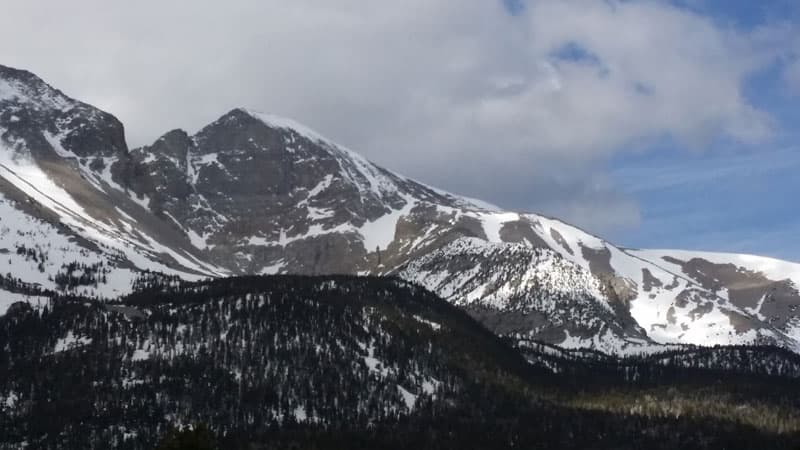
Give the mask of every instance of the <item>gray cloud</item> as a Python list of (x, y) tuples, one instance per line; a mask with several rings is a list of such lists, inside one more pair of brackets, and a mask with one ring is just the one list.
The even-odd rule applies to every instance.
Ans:
[[(299, 1), (241, 1), (109, 2), (91, 0), (70, 2), (15, 2), (5, 6), (0, 22), (3, 63), (33, 70), (67, 93), (114, 113), (125, 123), (131, 145), (145, 145), (170, 128), (183, 127), (192, 132), (233, 107), (245, 106), (295, 118), (389, 168), (432, 184), (514, 208), (544, 211), (599, 231), (638, 223), (638, 207), (607, 182), (602, 163), (631, 143), (667, 134), (694, 149), (721, 135), (744, 142), (760, 142), (773, 134), (771, 117), (748, 102), (741, 91), (746, 78), (779, 56), (781, 30), (736, 31), (720, 27), (707, 19), (664, 2), (571, 1), (549, 0), (526, 3), (519, 15), (512, 17), (499, 1), (408, 0), (401, 2), (303, 0)], [(587, 52), (592, 59), (558, 54), (566, 46)]]

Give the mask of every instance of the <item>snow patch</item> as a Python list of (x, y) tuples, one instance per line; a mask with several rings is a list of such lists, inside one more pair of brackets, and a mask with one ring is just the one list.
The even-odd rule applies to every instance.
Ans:
[(418, 396), (410, 392), (398, 384), (397, 388), (402, 398), (404, 403), (409, 411), (413, 410), (415, 406), (417, 397)]
[(413, 318), (417, 321), (421, 323), (425, 324), (429, 326), (435, 331), (440, 331), (442, 327), (441, 326), (440, 324), (426, 319), (421, 316), (417, 315), (414, 315)]
[(484, 214), (480, 215), (484, 231), (489, 241), (495, 243), (503, 242), (500, 236), (500, 231), (505, 223), (519, 220), (520, 215), (516, 213), (492, 213), (490, 214)]
[(6, 314), (10, 306), (15, 303), (20, 302), (28, 303), (36, 309), (41, 309), (48, 305), (50, 300), (46, 297), (32, 296), (0, 290), (0, 317)]
[(147, 351), (143, 349), (136, 349), (133, 354), (131, 358), (131, 361), (142, 361), (150, 359), (151, 356), (150, 352)]
[(17, 403), (19, 399), (19, 397), (16, 392), (12, 391), (4, 398), (0, 402), (0, 404), (4, 405), (5, 409), (13, 409)]
[(359, 231), (363, 238), (363, 244), (366, 250), (369, 252), (379, 249), (385, 250), (394, 239), (397, 227), (398, 221), (410, 212), (416, 204), (416, 201), (412, 196), (404, 196), (406, 202), (403, 207), (386, 214), (375, 220), (364, 224)]
[(66, 351), (90, 344), (93, 341), (87, 337), (76, 336), (72, 331), (69, 331), (65, 337), (58, 339), (55, 345), (54, 349), (54, 353), (58, 353)]

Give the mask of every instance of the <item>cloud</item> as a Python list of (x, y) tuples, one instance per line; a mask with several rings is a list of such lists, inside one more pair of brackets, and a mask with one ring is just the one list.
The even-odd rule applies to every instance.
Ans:
[(351, 0), (243, 1), (108, 2), (90, 0), (71, 2), (17, 2), (5, 6), (0, 26), (4, 63), (33, 70), (69, 94), (94, 103), (122, 118), (132, 145), (146, 144), (170, 128), (181, 127), (194, 131), (231, 108), (245, 106), (293, 117), (388, 167), (433, 184), (510, 207), (556, 214), (593, 229), (637, 224), (637, 206), (604, 180), (604, 162), (618, 152), (665, 135), (688, 147), (700, 149), (719, 137), (755, 144), (769, 138), (775, 129), (769, 114), (751, 104), (742, 92), (746, 79), (778, 57), (780, 33), (727, 29), (704, 17), (666, 2), (545, 0), (533, 2), (422, 0), (379, 2)]

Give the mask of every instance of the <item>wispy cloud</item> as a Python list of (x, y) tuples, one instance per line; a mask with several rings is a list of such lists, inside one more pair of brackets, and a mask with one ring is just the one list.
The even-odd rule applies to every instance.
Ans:
[(613, 171), (613, 177), (623, 189), (635, 196), (641, 208), (642, 228), (613, 236), (623, 244), (639, 247), (670, 247), (763, 254), (791, 260), (800, 260), (800, 242), (795, 238), (800, 230), (800, 215), (796, 206), (800, 183), (800, 147), (789, 146), (776, 150), (734, 153), (727, 149), (718, 149), (706, 155), (642, 158), (635, 161), (627, 160)]
[[(712, 185), (733, 180), (739, 181), (771, 176), (775, 173), (794, 174), (800, 170), (800, 147), (790, 146), (779, 149), (739, 152), (718, 152), (711, 155), (696, 155), (679, 158), (662, 158), (644, 159), (631, 163), (627, 163), (613, 170), (613, 175), (625, 192), (636, 194), (661, 191), (677, 188), (694, 188), (704, 185)], [(745, 184), (739, 186), (749, 189), (751, 185)]]

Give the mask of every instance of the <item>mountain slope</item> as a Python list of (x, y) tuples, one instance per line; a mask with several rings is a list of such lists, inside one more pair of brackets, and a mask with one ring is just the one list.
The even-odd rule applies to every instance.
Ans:
[[(800, 284), (800, 265), (775, 259), (749, 255), (668, 250), (632, 250), (628, 252), (638, 257), (645, 258), (671, 270), (689, 277), (707, 289), (726, 299), (759, 320), (772, 325), (794, 340), (800, 340), (800, 304), (798, 300), (798, 288)], [(747, 323), (743, 323), (737, 318), (731, 318), (735, 326), (747, 327)]]
[[(0, 322), (0, 448), (14, 447), (25, 440), (31, 448), (100, 448), (101, 444), (115, 447), (152, 448), (153, 440), (175, 424), (207, 423), (219, 432), (223, 426), (236, 437), (299, 424), (334, 429), (363, 429), (417, 415), (427, 417), (480, 402), (473, 386), (482, 385), (490, 391), (499, 389), (503, 377), (520, 384), (520, 378), (533, 371), (517, 353), (464, 314), (425, 291), (401, 280), (343, 277), (310, 279), (298, 277), (252, 278), (222, 279), (200, 284), (156, 283), (116, 304), (93, 303), (82, 299), (56, 299), (44, 310), (34, 310), (18, 303)], [(36, 376), (44, 370), (58, 377)], [(488, 373), (499, 378), (490, 382)]]
[[(684, 273), (671, 271), (561, 222), (537, 215), (502, 212), (428, 187), (375, 166), (359, 156), (290, 121), (237, 108), (193, 136), (179, 131), (170, 132), (150, 147), (134, 150), (137, 160), (147, 168), (137, 172), (147, 174), (137, 181), (142, 196), (158, 199), (151, 210), (176, 221), (213, 262), (239, 273), (396, 273), (424, 285), (458, 304), (464, 304), (466, 292), (432, 282), (449, 275), (431, 272), (430, 259), (456, 239), (477, 238), (489, 248), (501, 246), (511, 255), (515, 246), (547, 249), (564, 263), (553, 276), (569, 279), (571, 272), (581, 271), (583, 283), (559, 285), (562, 302), (555, 301), (549, 292), (526, 292), (548, 304), (537, 311), (549, 318), (544, 325), (517, 331), (520, 338), (544, 339), (567, 346), (587, 346), (609, 352), (647, 351), (653, 340), (669, 343), (774, 343), (796, 348), (790, 329), (763, 324), (744, 309)], [(568, 303), (579, 300), (588, 289), (593, 306), (614, 305), (616, 313), (601, 320), (596, 317), (576, 321)], [(493, 311), (483, 315), (513, 320), (512, 293), (493, 295)], [(498, 267), (486, 264), (479, 278), (492, 279)], [(414, 273), (413, 268), (421, 263), (416, 257), (429, 261), (427, 274)], [(504, 271), (521, 261), (507, 258)], [(508, 327), (504, 324), (492, 326), (496, 331)], [(476, 296), (477, 284), (469, 290)], [(598, 320), (610, 326), (599, 327)]]
[(38, 310), (19, 302), (0, 318), (0, 448), (148, 449), (173, 426), (205, 424), (225, 448), (353, 448), (361, 441), (364, 448), (695, 448), (795, 448), (800, 439), (800, 416), (795, 384), (800, 374), (800, 356), (771, 348), (729, 348), (683, 351), (626, 361), (574, 359), (546, 350), (528, 349), (529, 365), (515, 349), (457, 308), (416, 285), (394, 278), (270, 276), (230, 278), (191, 283), (153, 277), (141, 281), (148, 287), (117, 302), (105, 303), (82, 298), (59, 297)]
[[(189, 278), (276, 273), (397, 275), (424, 286), (471, 313), (498, 334), (524, 342), (544, 341), (570, 348), (587, 348), (622, 354), (658, 351), (666, 345), (774, 344), (800, 352), (800, 297), (795, 265), (768, 260), (738, 256), (625, 249), (555, 219), (539, 215), (503, 211), (496, 207), (443, 192), (382, 168), (293, 121), (244, 109), (233, 109), (193, 135), (181, 130), (170, 131), (150, 146), (128, 151), (121, 124), (108, 114), (71, 99), (28, 73), (0, 66), (0, 190), (10, 219), (2, 219), (8, 271), (23, 281), (51, 289), (111, 297), (131, 291), (133, 274), (148, 269)], [(58, 283), (66, 271), (78, 282)], [(59, 249), (40, 247), (47, 241), (57, 243)], [(103, 276), (93, 274), (102, 266)]]
[[(0, 66), (0, 184), (2, 188), (3, 226), (12, 232), (33, 233), (27, 238), (17, 235), (14, 248), (5, 247), (8, 252), (45, 245), (60, 246), (47, 254), (51, 264), (65, 266), (72, 262), (94, 264), (101, 261), (114, 272), (126, 273), (99, 287), (90, 289), (94, 294), (112, 296), (129, 292), (133, 271), (148, 268), (191, 276), (221, 274), (225, 272), (206, 264), (197, 257), (184, 237), (157, 220), (126, 194), (124, 168), (130, 163), (122, 125), (116, 118), (89, 105), (71, 99), (28, 72)], [(29, 279), (47, 288), (57, 287), (48, 279)], [(87, 253), (85, 258), (69, 259), (74, 252)], [(37, 235), (54, 237), (44, 240), (34, 240)], [(45, 267), (44, 273), (54, 278), (54, 272)], [(60, 248), (67, 245), (71, 248), (62, 253)]]
[(151, 199), (150, 210), (175, 222), (209, 258), (239, 273), (299, 272), (304, 273), (349, 272), (374, 270), (386, 265), (379, 255), (393, 243), (399, 220), (421, 206), (440, 205), (455, 208), (470, 206), (466, 201), (434, 190), (373, 165), (355, 153), (323, 139), (317, 134), (291, 121), (236, 108), (192, 136), (180, 130), (170, 131), (151, 146), (133, 151), (134, 158), (143, 168), (133, 180), (133, 189), (142, 196)]

